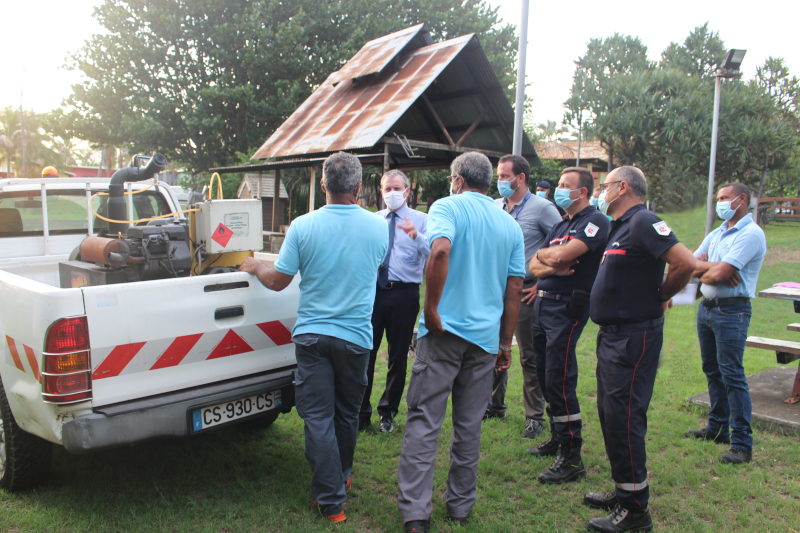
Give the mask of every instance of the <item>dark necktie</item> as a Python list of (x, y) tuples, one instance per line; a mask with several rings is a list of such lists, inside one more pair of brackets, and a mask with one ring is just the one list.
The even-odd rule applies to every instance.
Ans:
[(389, 282), (388, 275), (389, 262), (391, 257), (396, 225), (395, 220), (397, 216), (396, 212), (391, 212), (388, 225), (389, 229), (389, 240), (388, 249), (384, 261), (379, 269), (378, 284), (381, 288), (385, 288)]

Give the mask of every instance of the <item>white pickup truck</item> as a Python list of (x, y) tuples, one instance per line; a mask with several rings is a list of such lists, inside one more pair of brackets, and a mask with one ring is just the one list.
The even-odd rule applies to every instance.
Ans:
[[(48, 473), (52, 443), (63, 445), (69, 453), (77, 454), (169, 436), (187, 436), (246, 419), (266, 426), (294, 406), (293, 378), (296, 365), (290, 331), (296, 320), (298, 301), (298, 279), (280, 293), (269, 291), (251, 275), (238, 272), (180, 277), (96, 286), (76, 284), (64, 288), (58, 265), (71, 259), (82, 240), (109, 226), (88, 210), (88, 200), (94, 193), (108, 190), (109, 179), (82, 178), (0, 179), (0, 481), (0, 488), (13, 489), (31, 486)], [(180, 205), (170, 188), (159, 181), (154, 187), (127, 199), (129, 220), (177, 212)], [(104, 196), (92, 199), (93, 210), (101, 213)], [(141, 190), (153, 181), (127, 184), (129, 190)], [(268, 254), (255, 254), (262, 261), (275, 260)]]

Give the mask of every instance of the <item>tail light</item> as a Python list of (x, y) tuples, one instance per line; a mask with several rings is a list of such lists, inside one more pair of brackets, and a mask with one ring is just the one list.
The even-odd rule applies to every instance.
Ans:
[(86, 317), (73, 317), (56, 321), (49, 329), (46, 337), (43, 358), (42, 383), (44, 402), (54, 404), (66, 404), (86, 401), (92, 399), (91, 382), (91, 370), (88, 329)]

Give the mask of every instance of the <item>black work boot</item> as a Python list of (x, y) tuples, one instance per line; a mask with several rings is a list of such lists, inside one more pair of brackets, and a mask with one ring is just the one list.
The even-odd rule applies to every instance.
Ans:
[(610, 492), (593, 492), (585, 495), (583, 500), (585, 504), (592, 508), (608, 510), (609, 511), (615, 507), (618, 501), (614, 490)]
[(573, 481), (586, 476), (586, 470), (582, 462), (580, 447), (568, 448), (562, 445), (559, 448), (556, 459), (549, 468), (538, 476), (539, 481), (546, 484), (561, 484)]
[(735, 448), (731, 448), (728, 452), (723, 453), (720, 458), (721, 463), (738, 465), (739, 464), (747, 463), (751, 462), (752, 458), (752, 454)]
[(700, 439), (706, 441), (712, 440), (718, 444), (730, 444), (730, 436), (727, 434), (722, 434), (721, 430), (716, 432), (711, 431), (708, 427), (705, 427), (700, 429), (690, 429), (686, 431), (685, 436), (687, 437)]
[(527, 449), (527, 453), (537, 457), (543, 457), (556, 456), (558, 450), (559, 444), (556, 437), (554, 425), (551, 419), (550, 424), (550, 439), (539, 444), (534, 448)]
[(626, 509), (617, 504), (608, 516), (591, 519), (587, 524), (587, 530), (605, 533), (628, 532), (648, 532), (653, 530), (653, 524), (648, 508), (636, 511)]

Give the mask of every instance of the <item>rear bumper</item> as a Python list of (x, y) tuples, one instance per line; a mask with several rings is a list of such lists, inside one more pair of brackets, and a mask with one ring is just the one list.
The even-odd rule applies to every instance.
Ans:
[[(67, 451), (73, 454), (82, 454), (124, 445), (128, 445), (159, 437), (178, 437), (192, 434), (190, 415), (193, 409), (281, 389), (282, 405), (277, 410), (284, 413), (290, 412), (295, 403), (293, 382), (296, 365), (274, 372), (270, 372), (143, 399), (95, 408), (93, 413), (64, 423), (62, 430), (62, 442)], [(240, 420), (251, 420), (257, 416), (264, 416), (272, 411), (267, 412)]]

